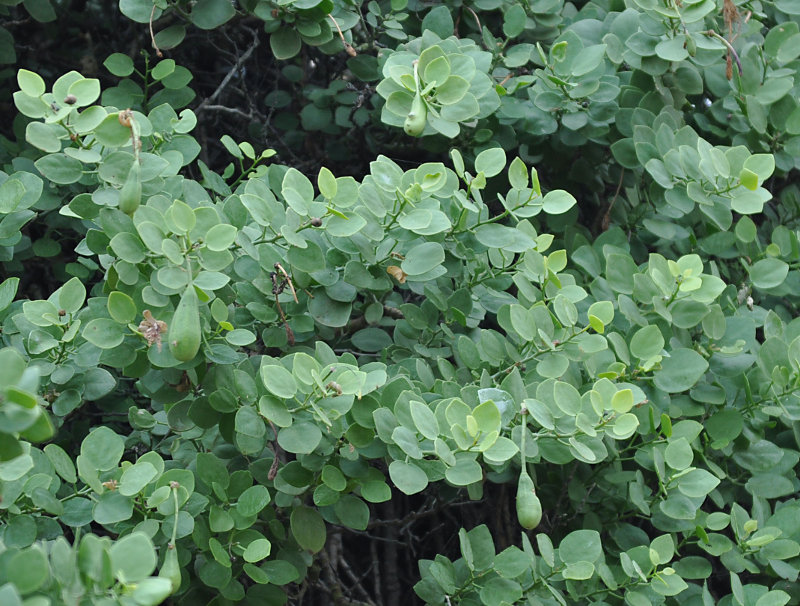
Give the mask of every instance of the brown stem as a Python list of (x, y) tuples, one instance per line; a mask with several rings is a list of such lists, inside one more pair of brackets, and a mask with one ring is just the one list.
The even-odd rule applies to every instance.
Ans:
[(351, 44), (345, 40), (343, 33), (338, 24), (335, 18), (329, 13), (328, 16), (334, 24), (337, 30), (343, 45), (348, 55), (352, 57), (356, 57), (357, 53)]
[(151, 13), (149, 21), (149, 29), (151, 40), (151, 44), (153, 49), (155, 50), (158, 57), (161, 58), (163, 57), (163, 53), (159, 48), (155, 40), (153, 26), (153, 22), (154, 14), (156, 9), (156, 5), (154, 3)]

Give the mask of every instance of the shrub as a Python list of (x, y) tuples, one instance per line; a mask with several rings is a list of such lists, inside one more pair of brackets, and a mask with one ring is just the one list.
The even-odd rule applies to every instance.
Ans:
[[(16, 28), (35, 22), (80, 23), (80, 14), (49, 2), (5, 3), (10, 25), (0, 33), (0, 56), (13, 70), (17, 118), (0, 145), (0, 256), (4, 271), (0, 293), (0, 603), (14, 604), (397, 603), (411, 594), (428, 604), (797, 604), (800, 600), (799, 404), (800, 356), (796, 163), (800, 113), (797, 104), (798, 28), (794, 3), (630, 2), (492, 1), (428, 7), (416, 2), (348, 3), (121, 0), (112, 19), (135, 49), (145, 31), (152, 48), (129, 54), (104, 41), (104, 73), (61, 72), (51, 56), (16, 61), (26, 51)], [(219, 49), (242, 43), (228, 65), (202, 72), (201, 38)], [(269, 84), (256, 73), (263, 39), (253, 24), (270, 34)], [(109, 7), (86, 4), (89, 14), (105, 15)]]

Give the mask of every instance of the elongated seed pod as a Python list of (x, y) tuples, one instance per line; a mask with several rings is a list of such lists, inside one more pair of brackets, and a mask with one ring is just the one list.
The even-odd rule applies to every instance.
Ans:
[(186, 289), (176, 309), (169, 327), (169, 347), (173, 356), (180, 361), (189, 361), (195, 357), (199, 349), (201, 341), (201, 329), (199, 313), (199, 301), (194, 286), (190, 284)]
[(404, 124), (404, 129), (407, 134), (416, 137), (421, 135), (425, 127), (427, 119), (427, 107), (424, 100), (418, 92), (413, 99), (411, 109), (406, 118)]
[(687, 32), (685, 35), (685, 47), (688, 53), (692, 57), (696, 56), (697, 51), (697, 45), (693, 37)]
[(180, 566), (178, 560), (176, 548), (172, 547), (173, 548), (168, 548), (164, 562), (159, 572), (158, 576), (169, 580), (172, 587), (172, 593), (175, 593), (180, 587), (182, 579)]
[(542, 509), (540, 501), (535, 492), (535, 488), (532, 480), (528, 474), (524, 472), (519, 475), (518, 489), (516, 497), (516, 509), (519, 523), (524, 528), (529, 530), (537, 527), (541, 520), (542, 514)]
[(142, 189), (140, 173), (140, 166), (138, 161), (134, 161), (126, 179), (120, 192), (119, 201), (119, 210), (131, 216), (139, 206), (141, 201)]

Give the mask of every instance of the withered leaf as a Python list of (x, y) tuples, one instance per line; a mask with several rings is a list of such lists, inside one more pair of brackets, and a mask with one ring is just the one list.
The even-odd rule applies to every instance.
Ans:
[(144, 319), (140, 322), (138, 328), (145, 338), (148, 343), (148, 348), (155, 343), (158, 348), (161, 353), (162, 347), (161, 335), (167, 331), (167, 323), (163, 321), (155, 319), (149, 310), (144, 310), (143, 315)]

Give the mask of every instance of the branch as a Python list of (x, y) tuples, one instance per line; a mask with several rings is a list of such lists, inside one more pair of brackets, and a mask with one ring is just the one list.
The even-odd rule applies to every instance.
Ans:
[[(240, 70), (243, 64), (247, 61), (254, 51), (260, 44), (257, 31), (251, 30), (253, 37), (253, 42), (243, 54), (239, 57), (225, 77), (211, 96), (205, 99), (194, 111), (198, 114), (205, 109), (209, 107), (209, 105), (215, 101), (226, 87), (235, 74)], [(240, 112), (245, 115), (244, 112)]]
[(248, 113), (236, 108), (229, 107), (221, 105), (211, 104), (205, 105), (205, 101), (202, 105), (195, 110), (195, 113), (200, 113), (198, 112), (202, 109), (213, 111), (216, 111), (234, 114), (247, 119), (253, 120), (255, 117), (252, 112)]

